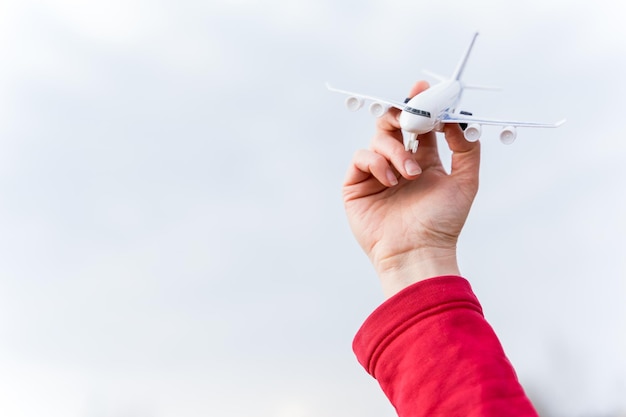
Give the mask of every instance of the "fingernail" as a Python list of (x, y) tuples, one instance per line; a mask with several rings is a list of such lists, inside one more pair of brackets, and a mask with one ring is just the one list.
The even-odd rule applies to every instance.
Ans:
[(392, 186), (394, 186), (398, 184), (398, 180), (395, 175), (391, 170), (387, 170), (387, 175), (386, 173), (389, 182), (390, 182)]
[(422, 171), (418, 164), (413, 160), (411, 159), (407, 159), (409, 160), (406, 160), (404, 165), (405, 169), (406, 170), (408, 175), (413, 176), (420, 174)]

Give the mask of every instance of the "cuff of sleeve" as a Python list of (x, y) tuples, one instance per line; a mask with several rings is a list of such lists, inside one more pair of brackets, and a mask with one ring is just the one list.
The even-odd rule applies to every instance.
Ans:
[(376, 363), (387, 346), (407, 329), (430, 317), (452, 309), (461, 308), (468, 308), (474, 310), (483, 315), (482, 309), (467, 280), (459, 276), (442, 276), (421, 281), (406, 288), (387, 300), (370, 315), (358, 331), (353, 342), (353, 349), (361, 365), (375, 378)]

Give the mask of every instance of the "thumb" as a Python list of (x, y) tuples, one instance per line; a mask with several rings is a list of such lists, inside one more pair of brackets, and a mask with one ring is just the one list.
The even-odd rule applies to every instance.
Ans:
[(448, 146), (452, 153), (451, 175), (461, 176), (470, 181), (478, 184), (478, 179), (480, 163), (480, 141), (470, 142), (465, 139), (463, 132), (458, 124), (446, 124), (444, 127), (444, 133)]

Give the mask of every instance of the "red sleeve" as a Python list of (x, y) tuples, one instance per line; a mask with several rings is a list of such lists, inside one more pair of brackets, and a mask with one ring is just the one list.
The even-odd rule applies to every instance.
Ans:
[(425, 280), (408, 287), (389, 299), (370, 315), (356, 335), (353, 347), (359, 361), (379, 383), (400, 417), (537, 417), (537, 413), (526, 396), (493, 330), (483, 317), (482, 309), (467, 280), (456, 276), (445, 276)]

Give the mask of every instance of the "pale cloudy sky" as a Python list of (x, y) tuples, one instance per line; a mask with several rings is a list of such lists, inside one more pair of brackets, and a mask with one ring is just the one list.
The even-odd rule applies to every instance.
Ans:
[(425, 68), (445, 74), (452, 71), (475, 30), (481, 31), (464, 77), (467, 82), (499, 85), (503, 92), (467, 91), (463, 107), (480, 115), (542, 121), (569, 120), (558, 130), (519, 130), (517, 143), (508, 147), (497, 142), (497, 130), (484, 128), (481, 190), (460, 245), (463, 273), (470, 279), (525, 386), (547, 416), (578, 416), (626, 411), (626, 193), (622, 162), (626, 156), (623, 128), (626, 62), (626, 28), (611, 2), (472, 2), (374, 1), (359, 2), (297, 1), (1, 0), (0, 9), (0, 411), (2, 416), (244, 416), (275, 417), (346, 416), (375, 417), (396, 415), (372, 379), (356, 363), (349, 344), (357, 328), (383, 299), (373, 271), (349, 233), (342, 209), (339, 184), (355, 149), (367, 146), (374, 122), (366, 112), (345, 112), (343, 98), (325, 91), (324, 84), (399, 99)]

